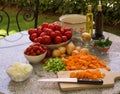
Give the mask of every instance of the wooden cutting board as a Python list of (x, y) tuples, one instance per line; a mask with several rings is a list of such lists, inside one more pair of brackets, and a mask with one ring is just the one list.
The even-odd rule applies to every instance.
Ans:
[[(120, 79), (120, 72), (110, 72), (106, 70), (102, 69), (101, 68), (101, 72), (105, 73), (106, 76), (105, 77), (103, 80), (103, 84), (101, 85), (94, 85), (84, 84), (70, 83), (59, 83), (60, 89), (63, 91), (77, 90), (82, 89), (87, 89), (98, 88), (113, 87), (114, 85), (114, 81), (118, 79)], [(61, 71), (57, 73), (59, 79), (60, 78), (69, 77), (69, 75), (71, 71)]]

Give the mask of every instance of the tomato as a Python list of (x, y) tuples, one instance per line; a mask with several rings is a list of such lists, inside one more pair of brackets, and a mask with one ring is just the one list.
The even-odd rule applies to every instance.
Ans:
[(41, 27), (42, 25), (42, 28), (47, 28), (48, 27), (48, 23), (47, 22), (43, 22), (45, 23), (42, 23)]
[(42, 37), (38, 37), (38, 42), (41, 43), (42, 43)]
[(54, 23), (54, 26), (56, 30), (61, 30), (61, 25), (57, 23)]
[(36, 44), (38, 42), (38, 38), (34, 38), (33, 42), (34, 41)]
[(34, 43), (32, 44), (27, 48), (26, 49), (24, 52), (27, 56), (28, 55), (34, 56), (39, 55), (45, 52), (46, 50), (47, 52), (47, 47), (42, 45), (39, 43)]
[(39, 26), (37, 29), (37, 32), (39, 36), (43, 31), (42, 28), (42, 26)]
[(28, 30), (28, 34), (31, 35), (34, 33), (37, 33), (37, 29), (32, 28)]
[(58, 30), (53, 31), (56, 33), (56, 36), (62, 36), (61, 32)]
[(46, 57), (48, 57), (52, 56), (52, 50), (48, 49), (47, 48), (47, 52)]
[(44, 44), (50, 44), (51, 42), (51, 37), (48, 35), (44, 35), (42, 38), (43, 45)]
[(40, 35), (40, 37), (42, 37), (46, 35), (45, 31), (44, 33), (43, 31)]
[(47, 28), (46, 29), (44, 32), (49, 35), (50, 35), (51, 31), (52, 33), (53, 31), (54, 30)]
[(64, 28), (65, 31), (70, 31), (72, 30), (68, 27)]
[(55, 29), (54, 25), (55, 24), (51, 23), (48, 25), (48, 29), (49, 28), (53, 30)]
[(65, 32), (65, 31), (62, 27), (61, 32), (63, 36)]
[(36, 52), (37, 55), (40, 55), (41, 53), (40, 49), (39, 51), (38, 49)]
[(62, 38), (60, 36), (56, 36), (54, 40), (54, 43), (57, 44), (62, 42)]
[(34, 41), (35, 38), (37, 38), (37, 33), (34, 33), (30, 35), (29, 38), (31, 41)]
[(39, 42), (40, 43), (49, 45), (50, 44), (54, 44), (55, 42), (55, 44), (67, 41), (68, 40), (72, 37), (72, 33), (70, 28), (66, 27), (67, 28), (62, 28), (61, 25), (55, 22), (56, 23), (49, 23), (46, 22), (42, 23), (39, 27), (38, 25), (37, 29), (32, 28), (28, 30), (29, 36), (30, 34), (29, 38), (30, 40), (36, 43)]
[(68, 36), (62, 36), (62, 41), (65, 42), (68, 40), (67, 37)]
[(44, 64), (47, 60), (48, 59), (43, 59), (41, 62)]
[(53, 31), (53, 32), (50, 33), (51, 38), (55, 38), (57, 34)]
[(32, 35), (31, 33), (31, 37), (37, 38), (37, 33), (33, 33)]
[(69, 40), (72, 36), (72, 32), (71, 31), (67, 31), (64, 33), (65, 37), (66, 35)]

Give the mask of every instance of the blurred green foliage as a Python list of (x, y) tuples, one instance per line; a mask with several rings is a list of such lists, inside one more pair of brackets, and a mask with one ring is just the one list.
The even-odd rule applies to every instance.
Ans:
[[(49, 12), (53, 13), (57, 15), (58, 14), (62, 15), (63, 14), (70, 14), (74, 13), (79, 14), (83, 14), (85, 15), (87, 11), (87, 5), (90, 4), (94, 7), (92, 9), (94, 16), (97, 10), (97, 6), (99, 2), (99, 0), (39, 0), (40, 2), (39, 7), (39, 11), (43, 13), (45, 13)], [(120, 24), (120, 0), (101, 0), (103, 6), (104, 22), (104, 23), (109, 24), (113, 24), (115, 25)], [(3, 4), (9, 2), (16, 2), (24, 6), (32, 6), (34, 9), (35, 5), (35, 0), (0, 0), (0, 4)]]

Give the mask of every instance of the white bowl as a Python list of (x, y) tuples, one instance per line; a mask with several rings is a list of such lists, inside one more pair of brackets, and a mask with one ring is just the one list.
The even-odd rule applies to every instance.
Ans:
[(23, 63), (18, 63), (20, 62), (13, 64), (8, 67), (7, 72), (8, 76), (14, 81), (16, 82), (20, 82), (25, 80), (29, 78), (33, 70), (33, 69), (32, 65)]
[(62, 46), (66, 46), (71, 40), (72, 39), (68, 40), (68, 41), (57, 44), (53, 44), (47, 45), (45, 46), (50, 49), (55, 49)]
[(39, 61), (41, 61), (45, 58), (47, 51), (45, 53), (35, 56), (31, 56), (24, 54), (24, 55), (28, 61), (32, 64), (36, 64), (41, 62)]

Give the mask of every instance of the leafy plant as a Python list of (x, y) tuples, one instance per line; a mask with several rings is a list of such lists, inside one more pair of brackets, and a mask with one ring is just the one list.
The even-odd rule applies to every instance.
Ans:
[(110, 47), (112, 43), (111, 39), (110, 41), (109, 38), (109, 37), (105, 39), (100, 39), (96, 41), (95, 41), (94, 45), (100, 47)]

